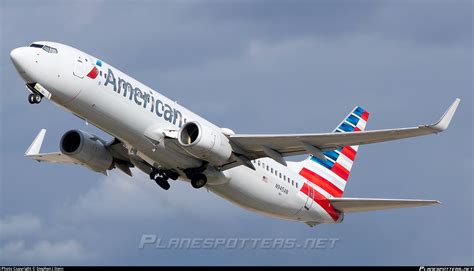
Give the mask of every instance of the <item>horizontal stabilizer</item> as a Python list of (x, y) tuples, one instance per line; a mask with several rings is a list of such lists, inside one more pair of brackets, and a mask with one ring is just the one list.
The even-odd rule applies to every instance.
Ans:
[(406, 199), (387, 199), (365, 198), (332, 198), (328, 199), (332, 206), (339, 211), (345, 213), (359, 212), (381, 210), (397, 208), (415, 207), (436, 204), (440, 204), (440, 202), (435, 200), (428, 200)]

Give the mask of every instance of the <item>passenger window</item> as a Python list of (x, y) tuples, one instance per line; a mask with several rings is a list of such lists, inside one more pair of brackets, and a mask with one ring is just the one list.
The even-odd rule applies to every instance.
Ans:
[(279, 171), (275, 170), (275, 174), (278, 178), (278, 172)]
[(266, 169), (268, 172), (269, 170), (269, 166), (267, 164)]
[(282, 176), (281, 171), (279, 174), (279, 177), (281, 180)]
[(271, 173), (273, 173), (273, 168), (271, 168)]
[(260, 162), (259, 160), (257, 163), (259, 167), (261, 163)]
[(283, 178), (285, 182), (286, 180), (286, 175), (283, 175)]
[(292, 184), (294, 187), (294, 180), (292, 180)]
[(298, 183), (296, 183), (296, 188), (298, 188)]

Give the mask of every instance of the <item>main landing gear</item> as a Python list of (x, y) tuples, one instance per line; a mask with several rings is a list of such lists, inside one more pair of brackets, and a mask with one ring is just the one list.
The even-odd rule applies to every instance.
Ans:
[[(158, 169), (154, 168), (150, 174), (150, 179), (154, 180), (162, 189), (167, 190), (171, 187), (168, 181), (170, 179), (174, 180), (178, 179), (180, 175), (174, 171), (168, 170)], [(188, 170), (188, 172), (186, 172), (186, 176), (191, 180), (192, 187), (197, 189), (201, 188), (207, 184), (207, 176), (199, 172), (195, 171)]]
[(206, 185), (207, 181), (207, 177), (203, 174), (202, 173), (198, 173), (191, 176), (191, 183), (192, 187), (198, 189)]
[(205, 171), (207, 167), (207, 163), (203, 163), (201, 167), (195, 168), (191, 168), (184, 170), (185, 175), (186, 173), (187, 178), (191, 180), (191, 183), (192, 187), (197, 189), (201, 188), (207, 184), (207, 179), (206, 175), (201, 172)]
[(37, 104), (41, 102), (43, 96), (40, 94), (35, 93), (31, 93), (30, 95), (29, 93), (28, 100), (30, 104)]
[(179, 174), (173, 171), (169, 170), (153, 169), (151, 173), (150, 174), (150, 178), (156, 182), (162, 189), (167, 190), (171, 187), (168, 181), (170, 179), (174, 180), (178, 179), (179, 175)]
[(168, 181), (169, 177), (165, 175), (163, 170), (153, 169), (151, 173), (150, 174), (150, 178), (156, 182), (162, 189), (167, 190), (170, 188), (170, 185)]

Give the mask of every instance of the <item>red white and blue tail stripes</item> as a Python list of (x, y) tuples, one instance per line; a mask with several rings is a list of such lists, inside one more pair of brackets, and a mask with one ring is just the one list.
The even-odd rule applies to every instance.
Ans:
[[(300, 191), (307, 195), (314, 195), (314, 202), (328, 214), (334, 221), (338, 220), (340, 215), (338, 211), (333, 208), (329, 203), (328, 198), (338, 197), (342, 197), (358, 148), (358, 146), (348, 146), (335, 150), (322, 153), (326, 159), (325, 161), (314, 156), (310, 156), (306, 160), (302, 162), (302, 168), (299, 173), (306, 181)], [(348, 115), (333, 132), (355, 132), (365, 130), (366, 124), (368, 120), (369, 113), (360, 107), (355, 107), (353, 111)]]

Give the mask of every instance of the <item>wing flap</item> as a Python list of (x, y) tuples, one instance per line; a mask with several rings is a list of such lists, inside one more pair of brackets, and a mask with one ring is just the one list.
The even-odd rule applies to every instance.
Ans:
[(424, 206), (429, 205), (440, 204), (440, 202), (436, 200), (429, 200), (407, 199), (387, 199), (365, 198), (330, 198), (329, 201), (334, 208), (342, 212), (347, 213), (381, 210), (397, 208), (402, 208)]
[(34, 160), (41, 162), (62, 163), (80, 164), (73, 160), (69, 157), (59, 152), (55, 152), (53, 153), (42, 153), (26, 155), (25, 156)]

